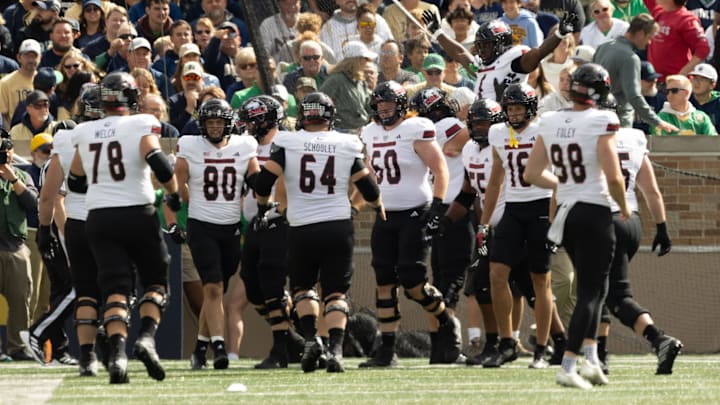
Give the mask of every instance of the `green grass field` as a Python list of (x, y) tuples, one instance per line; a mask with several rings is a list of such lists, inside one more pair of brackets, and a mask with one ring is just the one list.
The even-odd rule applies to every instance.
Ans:
[[(655, 356), (612, 356), (610, 384), (587, 392), (561, 387), (553, 382), (557, 367), (546, 370), (528, 370), (529, 358), (522, 358), (507, 367), (492, 370), (459, 366), (427, 366), (427, 359), (401, 359), (401, 366), (393, 369), (375, 370), (357, 369), (358, 359), (347, 359), (345, 374), (328, 374), (324, 370), (304, 375), (296, 364), (284, 371), (257, 371), (252, 369), (253, 360), (232, 361), (230, 370), (189, 371), (189, 361), (164, 361), (168, 377), (161, 383), (148, 378), (141, 363), (132, 360), (130, 364), (130, 384), (110, 387), (105, 371), (98, 378), (79, 378), (74, 368), (43, 367), (32, 363), (0, 363), (0, 404), (36, 404), (44, 402), (54, 404), (168, 404), (283, 403), (329, 403), (336, 404), (359, 403), (441, 403), (445, 404), (472, 403), (504, 403), (527, 404), (531, 403), (674, 404), (720, 404), (720, 355), (697, 356), (681, 355), (676, 362), (673, 376), (654, 376)], [(241, 383), (247, 386), (247, 392), (228, 392), (227, 388), (234, 383)]]

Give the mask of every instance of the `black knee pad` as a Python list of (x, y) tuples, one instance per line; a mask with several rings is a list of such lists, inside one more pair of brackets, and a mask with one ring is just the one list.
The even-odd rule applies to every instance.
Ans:
[(427, 274), (427, 268), (424, 263), (415, 263), (403, 264), (401, 263), (398, 267), (397, 273), (401, 284), (404, 289), (410, 289), (427, 281), (426, 272)]
[(304, 300), (312, 300), (319, 303), (320, 299), (317, 293), (314, 289), (310, 289), (312, 290), (307, 290), (303, 291), (299, 290), (294, 292), (293, 305), (296, 306), (300, 302)]
[[(266, 320), (271, 326), (274, 325), (289, 321), (289, 315), (287, 311), (287, 299), (284, 295), (282, 299), (273, 299), (266, 301), (264, 308), (266, 309)], [(270, 312), (277, 311), (279, 310), (281, 314), (280, 316), (274, 316), (270, 315)]]
[(620, 320), (623, 325), (632, 328), (635, 322), (639, 316), (645, 313), (649, 313), (649, 311), (641, 306), (631, 297), (624, 297), (618, 300), (612, 300), (615, 302), (607, 302), (608, 308), (613, 315)]
[(158, 307), (162, 315), (167, 305), (167, 295), (165, 289), (161, 287), (151, 286), (145, 289), (145, 294), (152, 292), (162, 295), (159, 299), (157, 296), (143, 295), (137, 302), (138, 309), (139, 308), (146, 303), (152, 304)]
[(401, 319), (401, 315), (399, 311), (399, 305), (397, 291), (397, 287), (391, 289), (391, 299), (382, 299), (378, 298), (376, 290), (376, 308), (390, 308), (394, 309), (394, 315), (387, 317), (380, 317), (378, 313), (378, 323), (391, 323), (397, 321)]
[(442, 293), (435, 287), (427, 283), (426, 282), (421, 290), (422, 298), (418, 299), (413, 298), (406, 289), (404, 292), (407, 298), (419, 303), (426, 311), (432, 313), (437, 310), (440, 305), (444, 299)]
[[(104, 305), (103, 312), (103, 324), (107, 330), (107, 324), (116, 321), (124, 322), (126, 326), (129, 327), (130, 319), (130, 308), (128, 304), (124, 302), (108, 302)], [(126, 311), (126, 315), (104, 315), (108, 310), (114, 308), (118, 308), (122, 309)]]
[[(349, 315), (349, 305), (344, 294), (340, 295), (334, 295), (324, 298), (324, 315), (327, 316), (331, 312), (340, 312), (344, 313), (346, 317)], [(335, 302), (334, 305), (330, 303)]]
[[(75, 305), (75, 327), (82, 325), (86, 325), (95, 327), (99, 327), (99, 304), (95, 301), (87, 299), (78, 299)], [(93, 308), (96, 312), (96, 318), (92, 319), (85, 318), (81, 319), (77, 317), (77, 310), (81, 307), (89, 307)]]

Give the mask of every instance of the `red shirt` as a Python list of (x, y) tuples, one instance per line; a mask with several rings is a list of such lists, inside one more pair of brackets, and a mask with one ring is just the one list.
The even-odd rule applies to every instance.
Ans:
[(661, 75), (660, 81), (664, 81), (665, 76), (679, 73), (682, 68), (688, 63), (693, 56), (703, 60), (708, 56), (710, 49), (706, 36), (698, 18), (684, 7), (670, 12), (665, 11), (653, 0), (644, 0), (645, 4), (660, 27), (658, 34), (654, 37), (648, 47), (648, 61), (653, 64), (657, 73)]

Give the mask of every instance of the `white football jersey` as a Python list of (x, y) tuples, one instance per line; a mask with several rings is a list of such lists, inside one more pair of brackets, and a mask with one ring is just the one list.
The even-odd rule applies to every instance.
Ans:
[(558, 205), (569, 201), (578, 201), (610, 207), (610, 199), (606, 178), (599, 160), (597, 150), (598, 137), (607, 134), (616, 132), (619, 128), (619, 121), (615, 112), (593, 109), (582, 111), (563, 110), (544, 114), (539, 123), (539, 134), (542, 136), (549, 160), (559, 181), (556, 196)]
[[(53, 144), (52, 155), (57, 155), (60, 164), (62, 168), (65, 182), (69, 174), (71, 165), (75, 152), (75, 148), (72, 142), (73, 130), (58, 130), (53, 137)], [(63, 204), (68, 218), (82, 221), (86, 220), (88, 211), (85, 200), (85, 195), (73, 192), (65, 187), (66, 193)], [(83, 128), (81, 123), (77, 128)]]
[(429, 178), (429, 169), (414, 149), (415, 140), (426, 141), (434, 141), (436, 137), (434, 124), (429, 119), (416, 117), (406, 119), (394, 129), (387, 131), (380, 125), (373, 123), (364, 128), (361, 136), (366, 148), (366, 152), (377, 178), (377, 182), (381, 191), (384, 206), (387, 211), (398, 211), (410, 209), (427, 204), (432, 200), (432, 190)]
[(140, 141), (145, 136), (159, 136), (161, 129), (160, 122), (153, 116), (145, 113), (127, 116), (113, 116), (85, 123), (73, 130), (73, 142), (82, 160), (82, 164), (87, 177), (88, 189), (86, 196), (86, 205), (89, 210), (103, 208), (124, 207), (153, 204), (156, 198), (150, 176), (151, 169), (140, 152)]
[(254, 137), (247, 136), (231, 135), (228, 139), (228, 144), (221, 148), (217, 147), (203, 136), (185, 136), (180, 138), (177, 145), (177, 157), (185, 159), (188, 163), (189, 173), (188, 186), (190, 195), (188, 209), (188, 218), (219, 225), (228, 225), (240, 222), (242, 190), (249, 160), (257, 155), (257, 142)]
[[(449, 176), (449, 180), (447, 192), (443, 202), (446, 204), (452, 203), (462, 188), (464, 176), (464, 172), (462, 156), (450, 157), (443, 154), (448, 168)], [(455, 117), (447, 117), (435, 123), (437, 142), (442, 150), (446, 143), (454, 138), (461, 130), (465, 128), (465, 124)]]
[[(480, 201), (480, 206), (484, 211), (485, 203), (485, 194), (493, 164), (492, 147), (486, 147), (481, 150), (476, 142), (471, 140), (465, 144), (462, 153), (462, 160), (470, 181), (471, 185), (478, 194)], [(496, 206), (491, 216), (489, 224), (494, 227), (500, 220), (504, 212), (505, 204), (505, 189), (501, 188), (496, 204)]]
[[(622, 172), (625, 179), (626, 195), (628, 206), (631, 211), (639, 211), (637, 196), (635, 190), (637, 176), (642, 166), (644, 159), (648, 152), (647, 147), (647, 141), (645, 135), (641, 130), (630, 128), (620, 128), (616, 134), (617, 149)], [(611, 211), (620, 211), (619, 207), (615, 201), (611, 199)]]
[(479, 99), (486, 98), (494, 100), (498, 100), (498, 95), (496, 95), (495, 82), (508, 84), (517, 83), (526, 83), (528, 74), (522, 73), (514, 72), (511, 67), (513, 60), (530, 51), (530, 48), (524, 45), (516, 45), (509, 49), (504, 53), (498, 57), (490, 65), (482, 65), (476, 73), (476, 80), (474, 89)]
[(362, 144), (356, 135), (339, 133), (335, 131), (310, 132), (301, 130), (296, 132), (280, 132), (275, 136), (273, 144), (284, 149), (285, 157), (284, 178), (288, 201), (287, 218), (290, 226), (300, 226), (329, 221), (350, 219), (351, 212), (348, 194), (352, 166), (357, 158), (362, 159)]
[[(552, 197), (552, 190), (541, 188), (528, 183), (522, 178), (526, 164), (538, 134), (538, 123), (534, 120), (520, 133), (505, 123), (494, 124), (490, 127), (488, 136), (490, 144), (501, 158), (505, 172), (504, 189), (507, 202), (527, 202)], [(514, 146), (510, 146), (510, 131), (513, 131), (518, 144)]]

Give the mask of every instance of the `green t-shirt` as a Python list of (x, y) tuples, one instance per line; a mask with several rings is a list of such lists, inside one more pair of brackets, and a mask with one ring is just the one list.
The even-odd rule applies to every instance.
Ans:
[(651, 127), (651, 133), (660, 136), (670, 136), (679, 135), (683, 136), (692, 135), (700, 135), (717, 136), (717, 132), (711, 121), (710, 117), (704, 112), (700, 110), (695, 110), (681, 117), (677, 115), (669, 112), (661, 111), (658, 115), (659, 118), (679, 128), (679, 132), (671, 133), (666, 132), (657, 127)]
[[(253, 97), (264, 94), (263, 93), (255, 81), (252, 86), (249, 88), (244, 89), (237, 92), (233, 95), (230, 104), (233, 109), (237, 109), (247, 100)], [(293, 117), (297, 117), (297, 104), (295, 99), (293, 95), (289, 94), (288, 97), (288, 107), (286, 112), (288, 116)]]

